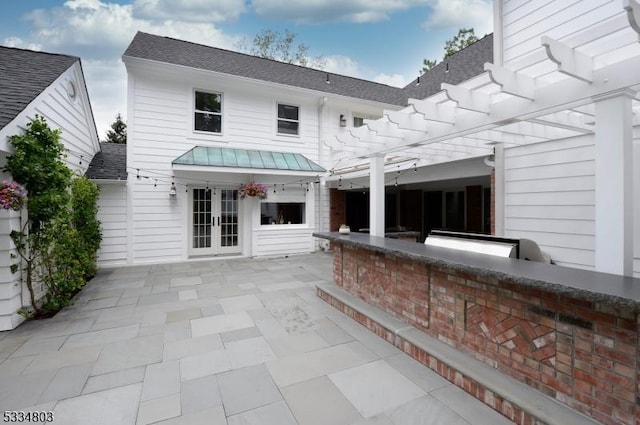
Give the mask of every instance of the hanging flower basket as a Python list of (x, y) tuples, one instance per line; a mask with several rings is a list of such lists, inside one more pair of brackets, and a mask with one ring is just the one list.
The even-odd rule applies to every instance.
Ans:
[(256, 197), (260, 199), (267, 199), (267, 190), (266, 186), (258, 183), (253, 182), (251, 183), (244, 184), (240, 186), (239, 193), (240, 198), (243, 199), (247, 196), (252, 197)]
[(24, 206), (27, 196), (27, 192), (25, 188), (17, 182), (9, 181), (3, 181), (0, 187), (0, 205), (1, 209), (18, 211)]

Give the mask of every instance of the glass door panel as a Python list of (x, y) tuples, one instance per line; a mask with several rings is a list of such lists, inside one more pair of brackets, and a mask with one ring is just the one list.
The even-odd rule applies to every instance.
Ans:
[(191, 231), (190, 254), (195, 255), (209, 255), (239, 253), (241, 251), (239, 230), (240, 228), (238, 190), (226, 189), (221, 189), (214, 192), (210, 189), (195, 188), (192, 193), (191, 212)]
[(201, 250), (210, 250), (212, 247), (212, 195), (210, 190), (204, 189), (193, 189), (192, 216), (192, 247), (194, 251)]
[(220, 210), (219, 243), (221, 252), (237, 252), (239, 244), (239, 233), (238, 196), (238, 191), (224, 189), (220, 191)]

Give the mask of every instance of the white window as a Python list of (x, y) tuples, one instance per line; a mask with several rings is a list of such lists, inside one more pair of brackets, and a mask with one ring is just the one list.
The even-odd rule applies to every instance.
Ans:
[[(261, 207), (260, 211), (261, 219), (261, 225), (300, 224), (305, 224), (306, 220), (306, 191), (300, 188), (294, 187), (287, 187), (285, 191), (280, 187), (274, 187), (268, 195), (267, 199), (261, 201)], [(272, 191), (277, 189), (275, 193)]]
[(277, 134), (299, 135), (299, 107), (295, 106), (278, 103), (277, 106)]
[(195, 97), (194, 120), (194, 130), (199, 131), (214, 133), (222, 133), (222, 94), (209, 92), (195, 91)]

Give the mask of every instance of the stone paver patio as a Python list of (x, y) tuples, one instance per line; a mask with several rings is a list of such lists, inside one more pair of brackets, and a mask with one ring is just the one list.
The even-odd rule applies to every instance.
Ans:
[(50, 319), (25, 323), (14, 331), (0, 332), (0, 411), (54, 411), (55, 424), (96, 424), (325, 425), (373, 424), (384, 425), (503, 425), (509, 421), (316, 297), (315, 284), (332, 282), (331, 255), (318, 253), (309, 255), (275, 259), (240, 259), (103, 269), (81, 293), (74, 305)]

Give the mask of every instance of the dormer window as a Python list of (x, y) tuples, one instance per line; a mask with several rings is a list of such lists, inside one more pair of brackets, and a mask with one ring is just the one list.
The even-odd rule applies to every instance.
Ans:
[(222, 133), (222, 94), (209, 92), (196, 91), (195, 94), (194, 130), (213, 133)]
[(295, 106), (278, 103), (277, 106), (277, 134), (295, 135), (299, 135), (299, 107)]

